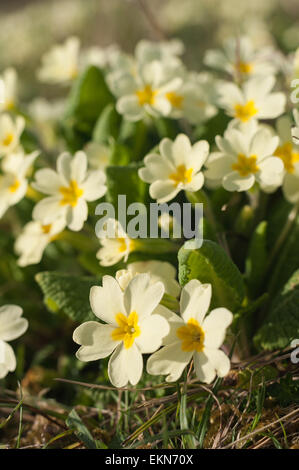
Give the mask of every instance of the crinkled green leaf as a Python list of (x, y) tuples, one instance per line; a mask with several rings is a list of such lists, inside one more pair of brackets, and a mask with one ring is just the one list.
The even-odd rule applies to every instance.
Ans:
[(44, 295), (45, 303), (48, 309), (56, 313), (61, 311), (70, 317), (70, 318), (79, 323), (90, 320), (95, 320), (95, 317), (90, 308), (89, 297), (90, 288), (95, 285), (99, 285), (99, 279), (90, 277), (81, 277), (55, 272), (43, 272), (36, 275), (36, 280), (41, 288)]
[(213, 290), (212, 307), (225, 307), (235, 311), (239, 309), (245, 296), (245, 288), (242, 276), (236, 265), (232, 261), (221, 247), (215, 242), (208, 240), (204, 240), (202, 247), (195, 250), (189, 250), (183, 247), (180, 250), (178, 255), (179, 267), (179, 281), (182, 286), (192, 279), (197, 279), (203, 283), (211, 283)]
[(64, 118), (64, 126), (91, 136), (92, 131), (95, 124), (100, 115), (106, 106), (113, 101), (113, 97), (108, 88), (102, 72), (97, 66), (89, 66), (83, 73), (74, 84), (70, 93)]
[(270, 350), (278, 348), (288, 347), (293, 339), (299, 338), (299, 270), (297, 270), (290, 279), (279, 295), (274, 298), (269, 313), (262, 326), (258, 331), (254, 339), (255, 345), (261, 349)]

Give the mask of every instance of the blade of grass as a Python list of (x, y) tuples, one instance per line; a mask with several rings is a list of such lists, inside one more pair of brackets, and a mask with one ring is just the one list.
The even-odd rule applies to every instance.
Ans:
[[(196, 433), (198, 441), (198, 447), (202, 449), (204, 441), (208, 428), (209, 420), (214, 400), (213, 396), (212, 395), (210, 395), (207, 400), (205, 408), (200, 422)], [(217, 379), (214, 386), (212, 390), (213, 395), (216, 395), (219, 389), (222, 382), (222, 378), (217, 378)]]
[(74, 430), (72, 429), (68, 429), (70, 430), (65, 431), (50, 439), (43, 447), (43, 449), (45, 449), (54, 442), (66, 436), (70, 435), (74, 433)]
[(2, 429), (9, 423), (21, 406), (23, 402), (23, 400), (22, 398), (13, 410), (5, 420), (1, 423), (0, 424), (0, 429)]
[(16, 447), (18, 450), (20, 446), (20, 442), (22, 431), (23, 412), (23, 405), (22, 407), (23, 399), (23, 395), (22, 388), (20, 382), (18, 382), (19, 387), (20, 391), (20, 401), (21, 403), (19, 408), (20, 410), (19, 419), (19, 423), (18, 434), (16, 443)]

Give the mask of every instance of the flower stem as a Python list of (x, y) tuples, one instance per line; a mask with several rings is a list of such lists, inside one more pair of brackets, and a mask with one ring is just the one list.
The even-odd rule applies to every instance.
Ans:
[[(189, 426), (188, 422), (187, 409), (187, 369), (185, 369), (183, 373), (183, 382), (182, 389), (180, 389), (179, 381), (177, 384), (178, 398), (180, 401), (179, 415), (180, 419), (180, 429), (183, 431), (189, 431)], [(195, 449), (197, 443), (193, 435), (182, 435), (182, 440), (184, 448)]]
[(85, 252), (87, 252), (95, 250), (98, 248), (98, 244), (95, 238), (94, 239), (91, 237), (82, 233), (75, 232), (73, 231), (65, 230), (59, 234), (56, 239), (58, 240), (62, 240), (67, 242), (72, 246), (80, 251)]
[(178, 244), (166, 239), (160, 239), (134, 239), (134, 251), (147, 252), (147, 253), (158, 254), (170, 252), (177, 252), (180, 247)]

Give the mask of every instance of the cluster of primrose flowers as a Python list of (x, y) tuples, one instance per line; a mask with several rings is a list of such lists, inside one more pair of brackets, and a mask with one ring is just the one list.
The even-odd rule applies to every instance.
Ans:
[[(174, 140), (163, 138), (155, 150), (144, 156), (143, 167), (139, 169), (139, 178), (149, 184), (150, 197), (160, 203), (171, 201), (180, 191), (197, 192), (205, 186), (210, 189), (221, 187), (230, 192), (250, 192), (257, 186), (263, 192), (272, 193), (281, 188), (286, 199), (294, 205), (299, 205), (299, 116), (297, 110), (287, 114), (287, 93), (277, 90), (277, 75), (283, 72), (273, 50), (263, 49), (255, 50), (248, 38), (233, 39), (226, 42), (222, 50), (211, 50), (206, 53), (204, 61), (206, 67), (220, 69), (225, 79), (206, 71), (198, 73), (186, 69), (181, 58), (184, 49), (180, 41), (153, 43), (143, 40), (137, 45), (134, 55), (123, 54), (117, 46), (81, 50), (78, 38), (69, 38), (64, 44), (56, 46), (42, 58), (42, 63), (37, 75), (41, 81), (66, 86), (74, 81), (88, 65), (95, 65), (103, 71), (106, 82), (116, 101), (116, 110), (127, 121), (134, 122), (164, 117), (181, 121), (192, 127), (206, 122), (222, 110), (231, 118), (223, 135), (217, 135), (211, 146), (204, 139), (193, 143), (186, 134), (179, 133)], [(223, 376), (229, 371), (229, 360), (220, 348), (232, 318), (227, 309), (216, 309), (207, 315), (211, 298), (211, 287), (193, 279), (181, 291), (179, 316), (162, 306), (160, 302), (169, 282), (174, 291), (179, 290), (173, 275), (167, 280), (161, 278), (162, 266), (147, 264), (140, 266), (129, 265), (126, 271), (116, 273), (116, 278), (104, 277), (103, 286), (92, 288), (90, 299), (94, 314), (106, 323), (88, 322), (75, 329), (74, 340), (81, 345), (77, 355), (83, 361), (100, 359), (112, 354), (108, 367), (111, 381), (117, 386), (138, 383), (142, 372), (142, 354), (152, 354), (146, 365), (150, 374), (167, 374), (167, 380), (177, 380), (192, 357), (197, 376), (202, 381), (211, 382), (216, 374)], [(109, 162), (83, 149), (72, 155), (63, 148), (56, 161), (56, 168), (34, 168), (40, 150), (27, 155), (21, 143), (26, 121), (18, 111), (17, 75), (14, 69), (6, 69), (1, 76), (5, 90), (5, 100), (0, 106), (0, 220), (7, 210), (35, 191), (39, 196), (32, 213), (32, 220), (25, 224), (14, 243), (20, 267), (39, 263), (48, 244), (57, 239), (64, 230), (80, 231), (88, 217), (88, 203), (103, 198), (107, 190), (105, 169)], [(21, 335), (28, 326), (18, 307), (6, 306), (0, 312), (0, 376), (14, 369), (15, 361), (12, 351), (5, 341)], [(101, 247), (96, 255), (102, 266), (111, 266), (122, 260), (126, 261), (134, 245), (118, 221), (113, 220), (118, 233), (116, 238), (100, 237)], [(51, 104), (40, 98), (30, 105), (32, 115), (40, 125), (43, 120), (55, 121), (61, 110), (62, 103)], [(298, 54), (290, 60), (289, 69), (297, 70)]]
[(180, 316), (160, 304), (165, 291), (181, 290), (170, 274), (175, 275), (175, 270), (171, 273), (172, 267), (166, 263), (156, 261), (143, 263), (144, 273), (136, 271), (141, 267), (139, 262), (134, 266), (130, 265), (127, 272), (116, 272), (116, 280), (111, 276), (103, 276), (102, 287), (94, 286), (90, 292), (90, 304), (95, 315), (106, 324), (93, 321), (83, 323), (74, 331), (73, 340), (81, 346), (76, 355), (82, 361), (92, 361), (111, 356), (108, 365), (108, 373), (111, 383), (117, 387), (123, 387), (130, 383), (135, 386), (142, 376), (143, 366), (142, 354), (151, 354), (147, 361), (147, 373), (154, 375), (166, 375), (166, 381), (171, 382), (178, 380), (189, 363), (193, 359), (196, 376), (200, 381), (211, 383), (217, 374), (221, 378), (230, 371), (230, 360), (220, 348), (225, 338), (226, 330), (231, 323), (233, 316), (231, 312), (224, 308), (213, 309), (208, 315), (212, 292), (211, 285), (201, 283), (195, 279), (188, 282), (180, 293)]

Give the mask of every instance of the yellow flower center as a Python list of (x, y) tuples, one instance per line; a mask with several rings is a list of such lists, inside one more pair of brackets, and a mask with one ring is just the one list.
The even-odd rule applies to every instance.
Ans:
[(127, 246), (126, 239), (124, 238), (118, 238), (119, 248), (118, 247), (119, 251), (119, 252), (123, 252), (127, 251)]
[(173, 107), (180, 109), (182, 108), (184, 97), (174, 92), (169, 92), (165, 95), (166, 97)]
[(238, 161), (232, 165), (232, 169), (239, 172), (240, 176), (245, 177), (258, 172), (259, 168), (256, 163), (258, 158), (254, 155), (247, 157), (243, 154), (239, 154), (238, 157)]
[(80, 188), (78, 186), (76, 181), (72, 180), (70, 183), (69, 187), (60, 187), (59, 190), (63, 197), (61, 201), (60, 202), (61, 205), (71, 205), (73, 208), (77, 205), (79, 198), (83, 195), (84, 191)]
[(146, 104), (151, 105), (153, 105), (155, 101), (155, 97), (157, 93), (157, 91), (153, 90), (151, 86), (147, 84), (143, 89), (135, 91), (138, 98), (140, 106), (142, 106)]
[(5, 105), (5, 109), (8, 110), (13, 110), (15, 106), (15, 104), (13, 100), (10, 100), (6, 102)]
[(253, 100), (249, 100), (245, 105), (240, 104), (236, 104), (234, 108), (235, 110), (235, 116), (243, 122), (246, 122), (252, 118), (258, 111)]
[(73, 80), (77, 78), (78, 74), (78, 68), (74, 67), (75, 68), (71, 69), (70, 74), (71, 79)]
[(275, 156), (279, 157), (283, 161), (285, 169), (288, 173), (293, 173), (295, 170), (295, 163), (299, 162), (299, 154), (298, 152), (294, 152), (292, 143), (291, 142), (287, 142), (282, 145), (278, 147), (274, 153)]
[(169, 178), (174, 181), (176, 187), (177, 186), (181, 183), (186, 184), (192, 182), (193, 168), (186, 169), (185, 165), (183, 164), (182, 164), (177, 167), (176, 172), (169, 175)]
[(20, 182), (18, 179), (15, 179), (13, 183), (9, 186), (9, 190), (11, 193), (15, 193), (18, 189), (19, 188), (21, 183)]
[[(41, 228), (43, 233), (47, 235), (49, 234), (52, 228), (52, 224), (47, 224), (49, 225), (43, 225)], [(50, 238), (50, 242), (52, 242), (58, 239), (60, 235), (61, 234), (55, 234), (57, 235), (52, 235)]]
[(184, 351), (190, 351), (188, 352), (194, 351), (201, 352), (204, 347), (204, 342), (205, 334), (203, 330), (199, 324), (198, 321), (193, 318), (190, 318), (187, 323), (187, 324), (183, 326), (178, 328), (176, 334), (181, 341), (182, 341), (181, 348)]
[(44, 225), (41, 227), (44, 234), (49, 234), (51, 230), (52, 226), (52, 224), (47, 224), (49, 225)]
[(251, 63), (248, 63), (240, 61), (235, 64), (236, 71), (237, 70), (239, 73), (244, 74), (250, 74), (252, 71), (253, 67)]
[(121, 253), (125, 253), (123, 252), (130, 251), (128, 252), (134, 251), (135, 247), (135, 240), (128, 239), (123, 237), (119, 237), (121, 238), (117, 238), (118, 246), (118, 251)]
[(114, 341), (123, 341), (125, 349), (131, 348), (134, 343), (135, 338), (139, 336), (142, 333), (138, 324), (138, 315), (136, 311), (132, 311), (128, 317), (121, 313), (116, 314), (116, 321), (119, 326), (113, 330), (111, 336)]
[(14, 135), (11, 133), (7, 133), (2, 142), (3, 146), (9, 146), (12, 142), (14, 138)]

